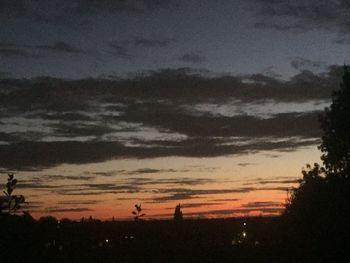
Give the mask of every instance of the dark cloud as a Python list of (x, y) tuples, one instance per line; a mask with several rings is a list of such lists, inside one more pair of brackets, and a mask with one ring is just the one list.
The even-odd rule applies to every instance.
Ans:
[(64, 163), (73, 163), (78, 164), (104, 161), (119, 158), (150, 158), (170, 156), (207, 157), (212, 157), (233, 154), (244, 154), (264, 150), (294, 150), (300, 147), (318, 144), (320, 140), (308, 141), (301, 141), (292, 139), (280, 142), (267, 142), (269, 141), (248, 144), (243, 146), (229, 145), (218, 145), (212, 142), (207, 142), (211, 139), (202, 139), (197, 141), (190, 140), (187, 145), (185, 140), (181, 145), (170, 147), (159, 146), (149, 147), (127, 147), (115, 142), (80, 142), (76, 141), (52, 142), (27, 142), (15, 143), (8, 145), (0, 145), (0, 157), (2, 160), (2, 166), (13, 169), (25, 169), (38, 166), (41, 167), (47, 167), (57, 165)]
[(87, 184), (68, 185), (64, 187), (61, 186), (59, 189), (53, 191), (57, 194), (70, 196), (87, 195), (92, 195), (113, 194), (137, 193), (141, 191), (141, 188), (139, 186), (130, 184), (122, 184), (118, 185), (111, 183), (94, 183), (89, 184), (85, 183)]
[[(223, 204), (221, 203), (207, 203), (201, 202), (203, 203), (185, 203), (181, 204), (181, 208), (193, 208), (206, 207), (218, 205)], [(166, 208), (166, 210), (174, 210), (174, 207), (168, 207), (170, 208)]]
[(258, 185), (275, 184), (280, 184), (278, 185), (285, 184), (295, 184), (299, 182), (301, 180), (294, 178), (288, 178), (283, 177), (279, 178), (275, 178), (263, 179), (261, 178), (255, 179), (251, 181), (244, 183), (244, 185)]
[(173, 41), (174, 40), (163, 38), (165, 39), (158, 38), (160, 39), (153, 38), (135, 37), (133, 40), (133, 42), (136, 47), (153, 48), (157, 48), (166, 47), (170, 45)]
[(236, 165), (243, 167), (256, 165), (256, 163), (239, 163)]
[(171, 201), (177, 201), (198, 198), (201, 196), (212, 195), (222, 194), (243, 193), (247, 193), (251, 191), (257, 190), (256, 188), (246, 187), (242, 188), (230, 189), (189, 189), (183, 188), (171, 189), (173, 188), (165, 189), (159, 189), (153, 192), (159, 194), (164, 194), (161, 196), (155, 197), (150, 200), (154, 203), (159, 203)]
[(102, 11), (111, 12), (124, 12), (139, 13), (143, 13), (147, 11), (153, 10), (157, 8), (170, 5), (170, 1), (148, 0), (131, 0), (127, 1), (121, 0), (101, 0), (103, 1), (97, 0), (70, 0), (74, 3), (76, 3), (76, 7), (73, 10), (78, 13), (86, 13), (86, 12), (90, 13)]
[(102, 176), (109, 177), (117, 175), (122, 174), (126, 171), (124, 170), (117, 170), (115, 171), (99, 172), (94, 172), (92, 173), (88, 172), (84, 172), (84, 173), (89, 175), (90, 174), (96, 175), (98, 176)]
[[(188, 68), (158, 71), (128, 79), (111, 80), (103, 79), (93, 79), (69, 80), (49, 78), (25, 79), (0, 79), (0, 153), (1, 165), (7, 168), (26, 168), (45, 167), (66, 163), (86, 163), (103, 161), (118, 158), (150, 158), (168, 156), (206, 157), (233, 154), (243, 154), (263, 150), (294, 150), (300, 147), (318, 144), (320, 133), (318, 121), (319, 110), (309, 111), (274, 112), (266, 117), (240, 112), (225, 115), (212, 112), (208, 105), (242, 108), (246, 105), (264, 104), (267, 100), (271, 102), (271, 108), (280, 103), (321, 103), (330, 98), (332, 90), (338, 89), (341, 67), (331, 66), (327, 72), (319, 73), (304, 70), (289, 80), (284, 81), (260, 74), (241, 76), (210, 76)], [(176, 172), (180, 171), (147, 168), (120, 172), (138, 174)], [(204, 107), (205, 111), (197, 111), (197, 106)]]
[[(3, 132), (0, 132), (0, 141), (3, 142), (14, 142), (20, 139), (20, 138), (15, 135)], [(0, 122), (1, 125), (5, 125), (4, 124)]]
[[(140, 169), (134, 170), (123, 173), (125, 174), (132, 175), (143, 174), (147, 174), (164, 173), (169, 173), (182, 172), (187, 172), (190, 170), (184, 170), (166, 169), (162, 169), (146, 168), (142, 168)], [(137, 179), (141, 179), (143, 178), (139, 178)]]
[(51, 44), (39, 45), (18, 44), (10, 42), (0, 42), (0, 57), (11, 57), (34, 58), (40, 58), (44, 55), (41, 51), (47, 51), (55, 53), (64, 54), (62, 53), (71, 54), (87, 54), (90, 52), (75, 47), (66, 42), (62, 41), (57, 41)]
[(256, 23), (256, 27), (263, 28), (267, 28), (281, 30), (301, 29), (302, 30), (317, 29), (321, 28), (334, 31), (335, 30), (341, 35), (345, 35), (349, 33), (349, 25), (348, 14), (350, 10), (350, 3), (346, 0), (332, 0), (328, 1), (308, 0), (285, 1), (283, 0), (254, 0), (249, 2), (253, 5), (251, 5), (251, 10), (260, 16), (260, 21)]
[(283, 207), (283, 204), (278, 202), (268, 201), (265, 201), (261, 202), (250, 202), (242, 205), (243, 208), (258, 208), (275, 207)]
[(71, 176), (65, 175), (67, 176), (61, 175), (47, 175), (42, 179), (45, 180), (55, 181), (60, 180), (73, 180), (84, 181), (88, 181), (94, 179), (94, 177), (88, 176)]
[(304, 30), (304, 26), (300, 24), (296, 23), (293, 23), (286, 25), (277, 24), (273, 22), (256, 22), (254, 25), (255, 28), (260, 29), (267, 29), (279, 31), (299, 30)]
[(54, 213), (71, 212), (85, 212), (94, 211), (93, 209), (85, 207), (81, 207), (67, 208), (51, 207), (53, 208), (45, 208), (45, 210), (41, 212), (50, 213)]
[[(230, 189), (224, 188), (220, 189), (200, 189), (178, 188), (170, 188), (158, 189), (151, 192), (154, 194), (160, 195), (149, 199), (149, 203), (160, 203), (174, 201), (179, 201), (183, 200), (201, 198), (205, 196), (225, 194), (229, 194), (248, 193), (254, 191), (281, 191), (285, 192), (292, 187), (241, 187), (239, 188)], [(239, 200), (234, 198), (232, 199), (221, 198), (212, 200), (217, 202), (219, 201), (223, 202), (230, 201), (235, 201)]]
[(15, 1), (7, 0), (2, 0), (0, 4), (0, 17), (5, 18), (25, 18), (42, 22), (58, 24), (63, 24), (71, 26), (76, 26), (83, 23), (87, 23), (92, 16), (99, 14), (113, 14), (122, 12), (132, 14), (142, 14), (160, 8), (176, 7), (176, 4), (171, 3), (171, 1), (145, 0), (130, 0), (126, 1), (122, 0), (70, 0), (64, 1), (54, 0), (50, 1), (40, 0), (19, 0)]
[(213, 143), (220, 143), (220, 137), (222, 138), (221, 143), (227, 143), (226, 138), (230, 136), (248, 137), (281, 136), (294, 136), (319, 137), (320, 133), (318, 126), (318, 116), (321, 112), (314, 112), (302, 114), (298, 113), (287, 113), (277, 114), (273, 117), (268, 119), (262, 119), (257, 117), (240, 115), (231, 117), (221, 116), (211, 116), (208, 114), (199, 116), (195, 116), (183, 111), (159, 105), (150, 104), (146, 105), (135, 105), (129, 110), (125, 116), (129, 121), (136, 122), (141, 122), (147, 125), (157, 127), (193, 137), (185, 141), (177, 143), (181, 146), (184, 142), (188, 145), (198, 143), (207, 139), (205, 137), (214, 137), (211, 142), (209, 139), (206, 144)]
[(235, 202), (241, 200), (237, 198), (223, 198), (221, 199), (214, 199), (211, 201), (218, 202)]
[(155, 173), (159, 173), (163, 171), (159, 169), (146, 168), (142, 168), (144, 169), (140, 169), (133, 171), (128, 172), (128, 174), (146, 174), (151, 173), (151, 174)]
[(62, 187), (62, 186), (57, 185), (53, 185), (45, 184), (44, 183), (39, 181), (40, 182), (23, 182), (23, 179), (21, 183), (17, 185), (17, 188), (22, 189), (27, 189), (44, 190), (49, 190), (58, 189)]
[(63, 53), (75, 53), (77, 54), (81, 53), (85, 53), (86, 52), (82, 50), (75, 47), (74, 47), (66, 42), (62, 41), (57, 41), (50, 45), (39, 45), (35, 47), (42, 50), (46, 50), (54, 52)]
[(69, 200), (67, 201), (59, 201), (58, 204), (61, 205), (88, 205), (97, 204), (101, 202), (102, 201), (96, 200)]
[(109, 45), (112, 51), (111, 50), (111, 54), (119, 58), (127, 59), (131, 59), (134, 57), (133, 55), (129, 53), (128, 46), (124, 44), (117, 42), (110, 42)]
[(148, 203), (162, 203), (172, 201), (176, 201), (187, 200), (197, 198), (199, 197), (195, 197), (188, 193), (176, 193), (171, 195), (166, 196), (162, 196), (150, 199), (150, 201), (145, 202)]
[(189, 63), (198, 64), (202, 63), (206, 61), (206, 57), (201, 53), (197, 52), (188, 52), (190, 53), (186, 53), (178, 57), (178, 60), (184, 62)]
[(25, 45), (20, 45), (13, 42), (0, 41), (0, 57), (21, 57), (25, 58), (36, 57), (28, 50), (29, 46)]
[(318, 70), (326, 68), (325, 62), (318, 61), (314, 61), (300, 57), (293, 57), (291, 61), (291, 65), (294, 69), (299, 70)]
[(346, 34), (340, 34), (337, 39), (334, 40), (334, 43), (342, 45), (350, 45), (350, 36)]
[(107, 126), (102, 126), (97, 124), (93, 124), (79, 123), (78, 122), (72, 123), (67, 123), (59, 122), (61, 123), (49, 125), (49, 126), (55, 130), (55, 135), (58, 136), (70, 137), (79, 136), (97, 136), (105, 134), (114, 131), (113, 129)]
[(21, 57), (28, 58), (33, 56), (28, 52), (25, 50), (17, 48), (0, 48), (0, 57)]
[(132, 185), (142, 186), (149, 185), (185, 185), (189, 186), (202, 185), (210, 183), (213, 183), (214, 181), (213, 179), (203, 178), (176, 178), (172, 179), (156, 178), (129, 178), (128, 177), (127, 182)]

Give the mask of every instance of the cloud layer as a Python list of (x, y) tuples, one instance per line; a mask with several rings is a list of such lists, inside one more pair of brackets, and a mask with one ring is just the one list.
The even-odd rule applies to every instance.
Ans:
[(332, 0), (328, 1), (306, 0), (285, 1), (283, 0), (253, 0), (249, 3), (252, 3), (251, 10), (258, 15), (260, 20), (255, 25), (256, 27), (262, 29), (271, 29), (280, 31), (295, 30), (304, 30), (321, 29), (338, 32), (338, 39), (334, 42), (341, 44), (347, 44), (349, 33), (349, 19), (348, 14), (350, 10), (350, 3), (346, 0)]
[(0, 81), (0, 156), (3, 167), (45, 167), (65, 163), (88, 163), (123, 157), (138, 158), (149, 158), (163, 156), (194, 156), (198, 157), (245, 153), (262, 150), (291, 150), (304, 146), (317, 144), (320, 133), (317, 119), (322, 109), (329, 101), (332, 89), (337, 89), (341, 70), (337, 67), (330, 67), (328, 72), (318, 74), (307, 71), (303, 71), (286, 82), (262, 75), (228, 76), (208, 76), (190, 69), (165, 70), (154, 72), (128, 79), (113, 80), (105, 79), (86, 79), (71, 81), (62, 79), (44, 78), (18, 80), (12, 79), (4, 79)]

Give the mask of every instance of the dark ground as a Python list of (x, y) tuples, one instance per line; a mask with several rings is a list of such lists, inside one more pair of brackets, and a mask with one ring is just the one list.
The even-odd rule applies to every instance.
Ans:
[(89, 219), (79, 222), (64, 220), (58, 221), (53, 218), (43, 218), (37, 221), (28, 216), (1, 216), (0, 221), (0, 262), (144, 262), (347, 262), (340, 259), (349, 252), (341, 247), (349, 246), (345, 244), (334, 246), (334, 242), (314, 237), (313, 242), (309, 242), (307, 238), (293, 236), (283, 224), (280, 217), (271, 217), (185, 220), (178, 222), (170, 221), (108, 221), (102, 222), (97, 220)]

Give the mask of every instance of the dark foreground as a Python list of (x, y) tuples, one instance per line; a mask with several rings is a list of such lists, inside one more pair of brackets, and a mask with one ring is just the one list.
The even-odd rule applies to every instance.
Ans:
[(318, 236), (311, 236), (307, 233), (303, 236), (293, 236), (278, 217), (266, 218), (249, 218), (198, 220), (184, 220), (179, 222), (169, 221), (144, 221), (132, 222), (86, 220), (79, 222), (64, 220), (59, 222), (53, 218), (43, 218), (37, 221), (33, 220), (30, 216), (1, 216), (0, 221), (0, 262), (144, 262), (346, 262), (346, 257), (349, 252), (346, 248), (349, 244), (344, 244), (334, 237)]

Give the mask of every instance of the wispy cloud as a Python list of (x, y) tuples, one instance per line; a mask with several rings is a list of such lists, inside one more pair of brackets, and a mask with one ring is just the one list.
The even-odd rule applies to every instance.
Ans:
[(14, 47), (12, 48), (0, 48), (0, 57), (26, 57), (24, 58), (35, 57), (27, 51), (23, 49)]
[(110, 42), (109, 45), (111, 49), (111, 54), (119, 58), (126, 59), (131, 59), (134, 57), (129, 51), (128, 45), (127, 45), (124, 43), (120, 43), (117, 41), (113, 41), (115, 42)]
[(259, 208), (276, 207), (283, 207), (283, 204), (278, 202), (269, 201), (265, 201), (261, 202), (257, 201), (259, 202), (250, 202), (242, 205), (243, 208)]
[(293, 184), (293, 185), (299, 182), (300, 180), (296, 178), (282, 177), (278, 178), (273, 178), (265, 179), (259, 178), (251, 180), (247, 181), (249, 182), (244, 183), (244, 185), (260, 185), (273, 184), (277, 184), (281, 185), (286, 184), (288, 185)]
[(154, 192), (155, 193), (162, 194), (162, 196), (152, 198), (150, 201), (154, 203), (158, 203), (172, 201), (177, 201), (191, 199), (199, 198), (200, 196), (213, 195), (223, 194), (242, 193), (246, 193), (257, 189), (249, 187), (242, 187), (244, 188), (228, 189), (193, 189), (181, 188), (171, 189), (173, 188), (160, 189)]
[(133, 42), (133, 43), (136, 47), (151, 48), (160, 48), (169, 46), (175, 40), (164, 38), (150, 38), (138, 37), (134, 37)]
[(257, 164), (255, 163), (250, 163), (246, 162), (248, 163), (238, 163), (237, 165), (242, 167), (253, 166)]
[[(198, 203), (185, 203), (181, 204), (181, 208), (193, 208), (208, 207), (222, 204), (223, 203), (218, 203), (200, 202)], [(174, 207), (168, 207), (170, 208), (166, 208), (166, 210), (174, 210)]]
[(307, 59), (300, 57), (292, 57), (291, 60), (291, 65), (294, 69), (299, 70), (313, 70), (311, 71), (318, 70), (318, 71), (321, 70), (323, 71), (326, 67), (327, 69), (326, 63), (321, 61), (315, 61)]
[(45, 208), (43, 212), (48, 213), (55, 213), (72, 212), (85, 212), (94, 211), (93, 209), (85, 207), (80, 207), (68, 208), (52, 207), (48, 207), (50, 208)]
[(77, 54), (82, 53), (86, 53), (85, 51), (77, 48), (71, 45), (66, 42), (62, 41), (57, 41), (52, 44), (46, 45), (39, 45), (35, 47), (38, 49), (45, 50), (54, 52), (63, 53), (75, 53)]

